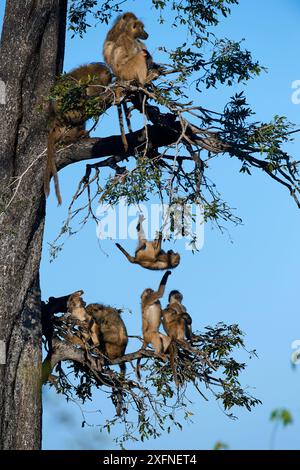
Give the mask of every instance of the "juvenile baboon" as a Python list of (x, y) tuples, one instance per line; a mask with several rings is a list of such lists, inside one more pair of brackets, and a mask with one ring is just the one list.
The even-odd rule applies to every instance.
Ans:
[[(105, 62), (110, 66), (112, 65), (112, 52), (116, 42), (120, 35), (124, 32), (127, 25), (130, 21), (139, 21), (135, 14), (131, 12), (128, 12), (118, 16), (113, 26), (109, 31), (106, 37), (103, 50), (103, 54)], [(158, 66), (152, 62), (153, 60), (150, 54), (147, 50), (145, 45), (138, 39), (136, 39), (140, 46), (146, 53), (146, 60), (148, 69), (153, 67), (157, 70)], [(145, 36), (142, 38), (145, 39)]]
[(142, 224), (145, 219), (141, 214), (137, 225), (138, 239), (138, 244), (133, 258), (119, 243), (115, 244), (131, 263), (138, 264), (146, 269), (155, 270), (162, 270), (176, 268), (180, 262), (180, 257), (179, 253), (175, 253), (170, 249), (167, 253), (161, 249), (162, 239), (162, 234), (160, 233), (158, 238), (153, 241), (147, 241)]
[[(86, 136), (85, 125), (86, 117), (82, 110), (72, 110), (65, 112), (61, 111), (59, 100), (57, 101), (50, 101), (49, 106), (49, 130), (47, 148), (47, 163), (44, 178), (44, 191), (47, 197), (50, 191), (50, 180), (53, 175), (58, 204), (62, 203), (55, 160), (55, 148), (57, 143), (69, 144), (75, 142), (81, 137)], [(92, 78), (85, 91), (87, 97), (91, 97), (99, 95), (104, 91), (104, 87), (108, 86), (112, 79), (111, 73), (106, 65), (102, 63), (91, 63), (74, 69), (65, 76), (64, 80), (79, 82), (87, 82)]]
[(141, 296), (142, 317), (143, 347), (145, 349), (150, 342), (154, 348), (156, 353), (162, 353), (166, 352), (169, 346), (171, 339), (159, 332), (159, 328), (161, 323), (161, 319), (162, 313), (160, 299), (164, 294), (166, 284), (168, 277), (171, 273), (169, 270), (163, 276), (157, 292), (150, 288), (144, 290)]
[[(92, 317), (98, 328), (99, 340), (99, 350), (109, 359), (113, 360), (121, 357), (124, 355), (128, 341), (128, 336), (125, 324), (120, 315), (121, 311), (111, 307), (96, 303), (95, 304), (91, 304), (86, 307), (88, 314)], [(122, 383), (113, 388), (112, 400), (116, 408), (116, 413), (118, 416), (121, 414), (123, 401)], [(126, 364), (124, 363), (118, 364), (123, 378), (125, 376), (126, 368)]]
[[(148, 69), (152, 68), (156, 70), (149, 75), (150, 78), (157, 76), (157, 70), (157, 66), (153, 64), (153, 60), (146, 47), (139, 39), (147, 39), (148, 35), (145, 31), (143, 23), (139, 21), (134, 13), (128, 12), (119, 16), (108, 33), (104, 44), (103, 53), (106, 62), (113, 70), (117, 78), (124, 80), (134, 80), (143, 85), (148, 74)], [(124, 109), (127, 125), (130, 132), (131, 126), (126, 101), (119, 102), (123, 91), (120, 87), (116, 87), (116, 101), (121, 134), (125, 152), (128, 150), (128, 143), (125, 135), (123, 122), (122, 105)]]
[(192, 333), (192, 320), (191, 316), (187, 312), (185, 306), (182, 304), (183, 296), (178, 290), (172, 290), (169, 295), (169, 302), (167, 307), (162, 312), (162, 321), (164, 329), (168, 336), (173, 339), (178, 340), (183, 340), (186, 338), (191, 341)]
[(122, 32), (123, 33), (128, 22), (132, 20), (138, 20), (135, 14), (131, 12), (127, 12), (118, 16), (115, 21), (112, 28), (109, 31), (107, 35), (104, 43), (103, 52), (104, 59), (107, 64), (111, 66), (112, 51), (116, 41)]
[(144, 24), (139, 20), (129, 20), (125, 26), (123, 31), (117, 38), (112, 48), (110, 62), (109, 64), (117, 78), (127, 81), (135, 81), (143, 86), (146, 81), (147, 75), (147, 61), (149, 54), (146, 47), (139, 39), (148, 39), (148, 34), (144, 28)]
[(87, 343), (91, 342), (93, 346), (99, 346), (99, 329), (96, 323), (88, 312), (86, 308), (86, 303), (81, 296), (85, 293), (81, 290), (70, 295), (67, 304), (67, 310), (70, 314), (70, 317), (75, 320), (80, 322), (80, 332), (82, 336), (83, 340), (80, 344), (86, 346)]
[(67, 311), (70, 315), (71, 318), (79, 321), (83, 323), (84, 322), (88, 321), (89, 318), (85, 308), (86, 304), (81, 297), (85, 291), (79, 290), (70, 295), (67, 302)]
[[(99, 341), (99, 350), (109, 359), (113, 360), (123, 356), (125, 352), (128, 341), (128, 336), (125, 324), (121, 318), (120, 311), (114, 308), (97, 303), (93, 304), (89, 304), (86, 308), (87, 313), (94, 321), (98, 327)], [(120, 364), (120, 368), (123, 373), (125, 372), (125, 364)]]
[(86, 96), (96, 96), (103, 92), (105, 88), (111, 83), (112, 79), (112, 75), (109, 69), (104, 63), (100, 62), (93, 62), (93, 63), (82, 65), (74, 69), (67, 74), (67, 77), (69, 77), (77, 82), (83, 82), (87, 81), (89, 77), (92, 78), (91, 83), (88, 84), (86, 91)]
[[(137, 19), (133, 13), (128, 12), (118, 18), (113, 28), (109, 31), (104, 46), (104, 55), (106, 62), (112, 69), (118, 79), (129, 81), (135, 80), (137, 83), (144, 84), (147, 76), (147, 63), (152, 62), (152, 58), (148, 52), (145, 45), (139, 41), (139, 38), (146, 39), (149, 35), (145, 32), (143, 23)], [(121, 103), (122, 88), (116, 87), (116, 100), (120, 129), (125, 151), (126, 153), (128, 149), (128, 143), (125, 135)], [(128, 111), (124, 100), (123, 104), (128, 127), (131, 128)]]

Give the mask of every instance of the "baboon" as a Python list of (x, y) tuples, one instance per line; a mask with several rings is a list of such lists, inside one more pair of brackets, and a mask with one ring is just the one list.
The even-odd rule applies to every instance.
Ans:
[[(99, 330), (99, 350), (109, 359), (113, 360), (123, 356), (125, 352), (128, 341), (128, 336), (125, 324), (120, 315), (121, 311), (111, 307), (96, 303), (87, 306), (86, 309), (88, 313), (93, 319)], [(121, 384), (117, 385), (113, 388), (112, 400), (116, 408), (116, 414), (120, 416), (122, 409), (123, 400), (122, 385), (122, 381)], [(125, 376), (126, 368), (126, 364), (124, 363), (119, 364), (122, 378)]]
[(146, 46), (138, 39), (148, 39), (148, 34), (144, 28), (144, 24), (139, 20), (129, 20), (125, 26), (124, 30), (117, 38), (113, 46), (111, 53), (110, 65), (117, 78), (127, 81), (135, 81), (143, 86), (146, 81), (147, 75), (147, 64), (148, 52)]
[(111, 65), (112, 50), (116, 41), (121, 33), (123, 33), (128, 22), (132, 20), (138, 20), (135, 14), (131, 12), (127, 12), (118, 16), (114, 23), (112, 28), (109, 31), (107, 35), (104, 43), (103, 52), (104, 59), (107, 64)]
[(161, 249), (162, 239), (162, 234), (160, 233), (158, 238), (153, 241), (149, 241), (146, 239), (142, 224), (145, 219), (141, 214), (137, 225), (138, 239), (138, 244), (133, 258), (119, 243), (115, 244), (131, 263), (138, 264), (144, 268), (152, 270), (162, 270), (176, 268), (180, 262), (180, 257), (179, 253), (175, 253), (170, 249), (167, 253)]
[[(105, 62), (110, 66), (112, 66), (112, 55), (113, 49), (117, 40), (121, 34), (125, 31), (127, 24), (131, 21), (139, 21), (135, 14), (131, 12), (128, 12), (118, 16), (113, 26), (109, 31), (106, 37), (103, 50), (103, 54)], [(136, 40), (139, 44), (139, 47), (145, 51), (146, 55), (147, 68), (149, 69), (153, 67), (157, 70), (158, 66), (152, 62), (153, 60), (150, 54), (147, 50), (145, 45), (137, 38)], [(146, 37), (144, 36), (141, 38), (146, 39)]]
[(67, 304), (70, 294), (59, 298), (50, 297), (47, 302), (41, 301), (41, 314), (42, 334), (45, 339), (45, 348), (51, 355), (52, 351), (52, 341), (54, 330), (54, 313), (67, 313)]
[[(147, 50), (145, 45), (139, 41), (139, 38), (143, 39), (147, 39), (148, 35), (145, 31), (143, 23), (137, 19), (133, 13), (128, 12), (118, 18), (115, 24), (108, 34), (104, 46), (104, 55), (106, 62), (112, 69), (118, 79), (131, 81), (134, 80), (143, 85), (145, 83), (147, 75), (147, 61), (153, 61)], [(120, 129), (125, 152), (128, 150), (128, 143), (125, 134), (123, 121), (122, 108), (120, 103), (121, 99), (122, 89), (119, 87), (116, 88), (116, 100)], [(129, 130), (131, 129), (128, 110), (125, 101), (123, 103), (126, 119)]]
[[(86, 308), (87, 313), (94, 321), (98, 327), (99, 341), (99, 350), (109, 359), (113, 360), (123, 356), (125, 352), (128, 341), (128, 336), (125, 324), (120, 315), (121, 311), (111, 307), (96, 303), (94, 304), (89, 304)], [(125, 364), (120, 364), (121, 373), (125, 373)]]
[(150, 342), (155, 350), (155, 352), (160, 354), (166, 352), (172, 340), (158, 331), (161, 323), (161, 319), (162, 313), (160, 299), (164, 294), (166, 283), (171, 271), (167, 271), (163, 276), (157, 292), (150, 288), (144, 290), (141, 296), (142, 317), (143, 347), (145, 349)]
[[(103, 53), (105, 61), (113, 70), (117, 78), (124, 80), (134, 80), (143, 85), (148, 75), (148, 68), (156, 71), (149, 74), (150, 80), (158, 76), (158, 67), (154, 64), (151, 56), (147, 50), (146, 46), (139, 39), (147, 39), (148, 35), (145, 31), (143, 23), (139, 21), (134, 13), (128, 12), (119, 16), (108, 33), (104, 44)], [(124, 128), (122, 110), (120, 102), (122, 91), (121, 87), (116, 87), (116, 101), (121, 134), (125, 152), (128, 150), (128, 143), (125, 135)], [(131, 126), (125, 99), (122, 103), (124, 109), (127, 125), (130, 132)]]
[(192, 320), (191, 316), (187, 313), (186, 309), (182, 303), (183, 295), (177, 290), (172, 290), (169, 295), (169, 302), (167, 308), (162, 311), (162, 321), (164, 329), (168, 336), (173, 339), (178, 340), (182, 340), (186, 339), (191, 340), (192, 334)]
[[(49, 130), (47, 148), (47, 163), (44, 178), (44, 191), (47, 197), (50, 191), (50, 180), (53, 175), (56, 195), (59, 206), (62, 203), (55, 160), (55, 147), (58, 142), (66, 144), (75, 142), (80, 138), (88, 134), (85, 130), (85, 122), (87, 118), (81, 110), (72, 110), (65, 112), (61, 112), (59, 101), (49, 101)], [(86, 87), (86, 96), (91, 97), (99, 95), (104, 91), (104, 87), (108, 86), (112, 79), (111, 73), (106, 65), (102, 63), (90, 63), (92, 64), (83, 65), (73, 70), (66, 75), (65, 80), (72, 80), (78, 82), (83, 81), (87, 81), (92, 77), (92, 82)]]
[[(80, 322), (84, 328), (83, 335), (85, 340), (92, 339), (93, 345), (97, 346), (100, 351), (109, 359), (113, 360), (123, 356), (128, 342), (128, 337), (126, 327), (120, 315), (121, 311), (111, 307), (96, 303), (87, 305), (81, 297), (84, 291), (78, 291), (69, 296), (67, 308), (72, 318)], [(125, 364), (120, 364), (121, 371), (125, 371)]]
[[(89, 313), (86, 308), (86, 302), (80, 297), (85, 293), (81, 290), (70, 295), (67, 304), (67, 310), (70, 314), (71, 318), (75, 320), (80, 322), (80, 332), (84, 341), (78, 342), (82, 346), (87, 346), (85, 345), (91, 341), (92, 346), (99, 346), (99, 329), (96, 323), (93, 319)], [(77, 342), (75, 339), (73, 342)]]

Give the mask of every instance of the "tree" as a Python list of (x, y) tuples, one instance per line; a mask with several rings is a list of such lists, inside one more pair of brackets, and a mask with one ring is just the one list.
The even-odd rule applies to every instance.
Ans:
[[(199, 93), (206, 87), (243, 82), (260, 73), (262, 68), (238, 42), (217, 39), (211, 31), (222, 15), (226, 17), (237, 0), (211, 0), (187, 1), (151, 0), (163, 19), (163, 11), (172, 4), (175, 23), (188, 30), (190, 41), (169, 52), (169, 65), (160, 70), (159, 76), (143, 88), (130, 84), (123, 85), (123, 97), (147, 118), (148, 125), (126, 135), (129, 147), (126, 153), (120, 136), (111, 136), (103, 139), (87, 138), (57, 152), (58, 170), (78, 161), (97, 159), (95, 164), (88, 166), (70, 205), (69, 214), (61, 233), (70, 230), (69, 223), (78, 213), (73, 204), (86, 194), (86, 218), (95, 216), (92, 203), (95, 196), (114, 205), (123, 196), (129, 204), (146, 200), (151, 188), (172, 207), (190, 202), (203, 205), (205, 220), (211, 220), (221, 228), (223, 221), (239, 222), (206, 175), (210, 160), (227, 154), (241, 162), (241, 172), (248, 173), (257, 168), (287, 189), (300, 208), (298, 163), (283, 149), (296, 130), (284, 117), (276, 116), (268, 123), (251, 122), (252, 112), (243, 94), (234, 95), (224, 110), (210, 110), (189, 102), (185, 85), (196, 76), (195, 85)], [(39, 268), (45, 216), (45, 198), (43, 192), (43, 172), (45, 164), (49, 97), (62, 100), (66, 110), (77, 105), (76, 96), (82, 99), (87, 82), (65, 87), (60, 80), (53, 89), (57, 76), (62, 72), (67, 14), (74, 33), (83, 35), (88, 26), (87, 13), (92, 14), (100, 21), (106, 23), (124, 4), (116, 0), (71, 0), (67, 6), (67, 0), (29, 0), (25, 3), (7, 0), (0, 49), (0, 78), (5, 87), (5, 105), (1, 100), (0, 149), (1, 172), (0, 257), (1, 294), (0, 299), (0, 339), (6, 344), (6, 364), (0, 367), (0, 449), (39, 449), (41, 439), (41, 374), (42, 364), (41, 295), (39, 285)], [(239, 372), (244, 366), (229, 356), (234, 346), (244, 346), (238, 326), (219, 325), (198, 336), (194, 345), (178, 344), (178, 372), (184, 382), (211, 384), (211, 371), (224, 372), (227, 378), (218, 383), (223, 388), (219, 396), (227, 409), (236, 404), (250, 408), (259, 402), (245, 394), (238, 381)], [(58, 328), (74, 330), (75, 326), (65, 325), (63, 316), (62, 323), (55, 321), (54, 353), (47, 361), (52, 366), (67, 358), (72, 361), (74, 372), (83, 379), (79, 395), (83, 398), (90, 396), (92, 385), (104, 379), (112, 390), (133, 385), (121, 383), (115, 370), (89, 358), (88, 364), (82, 352), (59, 338)], [(162, 407), (172, 391), (174, 370), (150, 352), (122, 358), (115, 363), (150, 356), (149, 374), (153, 377), (164, 377), (167, 381), (154, 380), (153, 386), (162, 392)], [(134, 396), (140, 417), (140, 436), (145, 437), (153, 431), (147, 425), (147, 417), (138, 396)], [(86, 114), (96, 120), (103, 110), (97, 102), (86, 101)], [(68, 385), (64, 381), (64, 369), (58, 368), (61, 391), (68, 393)], [(111, 168), (111, 177), (102, 181), (100, 167)], [(109, 93), (105, 99), (106, 109), (114, 104)], [(210, 56), (202, 52), (204, 43), (211, 46)], [(134, 169), (128, 169), (127, 160), (134, 161)], [(142, 385), (136, 384), (137, 391), (147, 391)], [(110, 86), (111, 94), (116, 84)], [(187, 362), (193, 366), (184, 368)]]

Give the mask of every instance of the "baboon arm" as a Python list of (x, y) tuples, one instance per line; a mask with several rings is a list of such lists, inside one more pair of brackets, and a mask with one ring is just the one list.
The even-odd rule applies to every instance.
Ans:
[(147, 67), (145, 57), (140, 51), (128, 60), (125, 57), (124, 59), (120, 57), (120, 61), (116, 70), (119, 77), (123, 80), (134, 80), (138, 79), (141, 85), (144, 85), (147, 77)]
[(191, 325), (192, 323), (192, 319), (190, 315), (186, 312), (182, 315), (188, 325)]
[(187, 339), (190, 340), (192, 339), (192, 333), (193, 335), (192, 331), (191, 324), (186, 324), (185, 327), (185, 334)]
[(135, 264), (136, 262), (135, 258), (128, 253), (119, 243), (116, 243), (116, 245), (119, 249), (126, 257), (130, 262)]

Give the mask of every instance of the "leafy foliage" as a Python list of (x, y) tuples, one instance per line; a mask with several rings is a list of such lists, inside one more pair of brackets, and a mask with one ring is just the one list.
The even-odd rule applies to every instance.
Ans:
[[(98, 78), (90, 74), (86, 79), (76, 80), (67, 74), (64, 74), (59, 77), (52, 89), (51, 94), (48, 98), (54, 105), (56, 110), (56, 114), (61, 117), (64, 121), (68, 120), (69, 113), (73, 119), (78, 115), (78, 120), (84, 122), (90, 119), (97, 121), (100, 115), (104, 113), (108, 104), (113, 100), (113, 96), (108, 87), (101, 87), (98, 85), (94, 85)], [(86, 89), (93, 86), (97, 86), (97, 88), (102, 88), (98, 95), (94, 96), (87, 96)]]
[[(223, 198), (208, 175), (212, 159), (223, 158), (226, 154), (241, 161), (240, 173), (251, 175), (253, 168), (260, 169), (273, 180), (286, 187), (300, 209), (300, 185), (298, 165), (284, 148), (291, 140), (296, 128), (283, 116), (276, 116), (267, 123), (261, 123), (253, 120), (254, 112), (250, 107), (243, 91), (235, 94), (224, 108), (218, 111), (206, 109), (189, 101), (187, 89), (191, 81), (200, 93), (206, 88), (245, 82), (265, 70), (257, 61), (252, 59), (250, 51), (242, 49), (242, 42), (217, 38), (211, 29), (217, 26), (221, 18), (229, 16), (232, 6), (238, 4), (238, 0), (171, 0), (147, 0), (159, 12), (162, 23), (165, 10), (174, 18), (173, 27), (187, 28), (188, 38), (184, 44), (176, 45), (172, 51), (161, 48), (168, 56), (168, 64), (142, 90), (144, 101), (141, 105), (141, 87), (123, 84), (124, 98), (150, 122), (161, 125), (161, 132), (175, 132), (174, 142), (161, 149), (154, 148), (149, 135), (149, 126), (145, 125), (144, 142), (127, 153), (120, 154), (94, 165), (88, 165), (86, 174), (80, 182), (69, 208), (69, 213), (59, 236), (78, 232), (79, 227), (70, 227), (70, 223), (81, 211), (86, 211), (79, 228), (83, 226), (90, 216), (97, 221), (92, 201), (106, 202), (113, 205), (125, 198), (128, 204), (137, 204), (157, 198), (163, 203), (185, 205), (194, 204), (202, 206), (205, 222), (210, 221), (223, 231), (225, 221), (239, 224), (241, 220)], [(107, 24), (111, 16), (125, 8), (126, 1), (73, 0), (70, 4), (69, 14), (70, 26), (75, 33), (83, 34), (88, 27), (87, 18)], [(83, 102), (83, 89), (88, 83), (72, 84), (63, 81), (59, 82), (54, 93), (63, 111), (77, 108), (96, 121), (102, 110), (97, 97)], [(103, 182), (99, 169), (106, 166), (112, 169), (111, 174)], [(111, 94), (107, 108), (113, 104), (111, 97), (116, 93), (118, 83), (111, 85)], [(133, 165), (118, 167), (117, 162), (128, 161), (133, 158)], [(51, 250), (56, 254), (60, 248), (54, 243)], [(90, 187), (91, 183), (97, 183), (93, 196)], [(87, 202), (81, 200), (86, 194)]]
[[(182, 421), (192, 420), (191, 402), (188, 397), (193, 389), (206, 401), (208, 393), (221, 402), (225, 411), (230, 418), (235, 418), (231, 411), (235, 407), (246, 408), (249, 412), (262, 401), (249, 395), (240, 385), (240, 376), (246, 364), (236, 361), (232, 356), (237, 348), (245, 349), (243, 334), (237, 325), (227, 325), (220, 323), (213, 327), (206, 327), (204, 333), (194, 335), (191, 343), (180, 341), (174, 343), (175, 353), (175, 366), (150, 350), (145, 353), (138, 351), (127, 354), (121, 360), (126, 360), (131, 367), (123, 378), (110, 363), (118, 364), (118, 360), (108, 361), (97, 349), (87, 347), (75, 360), (71, 360), (72, 354), (80, 352), (80, 346), (69, 345), (71, 353), (68, 360), (68, 338), (78, 335), (78, 328), (63, 317), (55, 319), (54, 338), (54, 351), (60, 348), (61, 341), (64, 340), (63, 359), (69, 361), (67, 369), (58, 356), (54, 362), (58, 362), (51, 384), (56, 387), (57, 392), (64, 395), (67, 399), (84, 403), (92, 400), (95, 388), (100, 389), (111, 398), (113, 405), (118, 406), (118, 394), (121, 390), (123, 401), (120, 414), (98, 425), (102, 429), (111, 432), (113, 425), (122, 424), (122, 431), (116, 440), (121, 447), (129, 440), (156, 438), (164, 431), (170, 432), (173, 427), (182, 428)], [(135, 381), (135, 371), (132, 364), (134, 359), (143, 358), (143, 354), (147, 355), (142, 360), (142, 381)], [(88, 424), (84, 415), (83, 425)], [(247, 353), (252, 357), (256, 352)]]
[[(225, 17), (230, 14), (230, 5), (238, 4), (238, 0), (186, 0), (182, 1), (176, 0), (150, 0), (149, 3), (153, 5), (155, 9), (160, 11), (160, 21), (164, 21), (162, 13), (169, 5), (175, 14), (173, 25), (175, 27), (184, 25), (188, 26), (190, 31), (197, 39), (206, 38), (210, 35), (206, 28), (209, 26), (216, 26), (219, 22), (219, 14)], [(103, 0), (99, 2), (98, 0), (71, 0), (70, 4), (69, 15), (70, 27), (72, 31), (81, 34), (85, 33), (90, 24), (87, 22), (87, 18), (90, 14), (99, 21), (107, 23), (113, 14), (121, 11), (126, 1), (120, 0)]]
[(88, 22), (87, 18), (92, 14), (92, 17), (102, 23), (108, 24), (109, 19), (116, 13), (121, 11), (119, 6), (122, 5), (123, 1), (111, 0), (105, 0), (101, 2), (101, 6), (99, 10), (94, 11), (95, 7), (98, 7), (98, 0), (71, 0), (70, 4), (69, 13), (69, 23), (70, 21), (69, 29), (73, 31), (74, 35), (78, 33), (82, 37), (86, 30), (91, 26)]

